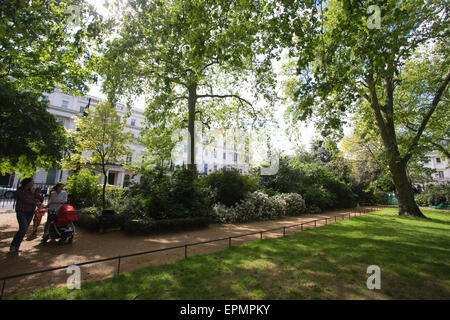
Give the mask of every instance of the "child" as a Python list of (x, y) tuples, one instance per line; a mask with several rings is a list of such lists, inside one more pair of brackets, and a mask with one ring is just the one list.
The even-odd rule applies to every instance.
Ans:
[[(35, 212), (33, 220), (33, 228), (32, 235), (36, 235), (38, 227), (40, 225), (42, 218), (46, 211), (45, 210), (43, 206), (43, 204), (35, 209)], [(39, 188), (36, 188), (34, 194), (35, 198), (38, 199), (41, 204), (44, 202), (44, 198), (41, 193), (43, 191)]]

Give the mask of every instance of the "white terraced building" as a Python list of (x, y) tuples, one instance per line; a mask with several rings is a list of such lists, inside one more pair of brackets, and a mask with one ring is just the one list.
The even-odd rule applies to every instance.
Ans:
[[(207, 174), (222, 168), (235, 168), (244, 173), (248, 173), (250, 157), (248, 153), (244, 151), (242, 145), (237, 145), (230, 143), (227, 145), (226, 139), (219, 135), (212, 144), (205, 145), (199, 144), (200, 147), (196, 147), (196, 159), (198, 172), (202, 174)], [(45, 95), (45, 99), (48, 103), (48, 111), (56, 117), (57, 121), (67, 129), (75, 129), (74, 116), (82, 114), (89, 103), (89, 108), (94, 109), (101, 99), (90, 95), (79, 97), (63, 93), (57, 89), (55, 92)], [(139, 181), (140, 176), (135, 176), (133, 172), (127, 170), (121, 165), (108, 165), (108, 184), (117, 186), (126, 187), (133, 181)], [(53, 168), (48, 170), (40, 169), (34, 176), (35, 183), (40, 184), (54, 185), (58, 182), (65, 182), (70, 175), (70, 171)], [(132, 136), (137, 137), (143, 128), (144, 122), (144, 115), (141, 109), (133, 108), (127, 122), (125, 130), (131, 132)], [(123, 161), (128, 163), (142, 160), (146, 155), (146, 150), (145, 146), (138, 144), (128, 144), (134, 153)], [(17, 186), (18, 178), (13, 172), (13, 174), (0, 177), (0, 185), (6, 185), (13, 188)], [(180, 153), (177, 157), (180, 161), (174, 161), (174, 165), (185, 165), (187, 162), (187, 144), (181, 144), (182, 147), (177, 149)], [(123, 105), (118, 103), (117, 110), (119, 114), (125, 114), (127, 108)], [(103, 183), (103, 176), (101, 176), (99, 183)]]
[(425, 167), (431, 168), (436, 170), (436, 174), (435, 172), (432, 177), (434, 181), (431, 183), (436, 184), (445, 184), (450, 182), (450, 171), (449, 160), (450, 159), (444, 158), (440, 155), (436, 153), (430, 153), (429, 155), (428, 153), (429, 162), (425, 164)]

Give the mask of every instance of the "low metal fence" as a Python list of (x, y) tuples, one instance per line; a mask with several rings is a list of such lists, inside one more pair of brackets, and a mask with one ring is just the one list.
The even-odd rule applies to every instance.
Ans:
[[(262, 241), (264, 232), (265, 233), (276, 231), (283, 231), (283, 236), (287, 235), (285, 230), (289, 229), (299, 227), (302, 232), (305, 228), (305, 225), (313, 225), (317, 228), (317, 222), (321, 221), (325, 221), (325, 225), (332, 221), (344, 220), (348, 215), (348, 218), (358, 216), (371, 212), (379, 210), (386, 206), (378, 206), (370, 208), (364, 208), (354, 209), (354, 211), (331, 217), (326, 217), (292, 225), (283, 226), (271, 229), (259, 231), (238, 235), (221, 238), (175, 246), (129, 254), (89, 261), (75, 264), (76, 266), (80, 266), (99, 263), (109, 261), (117, 260), (117, 274), (120, 274), (121, 259), (166, 251), (184, 248), (184, 258), (188, 258), (188, 247), (228, 240), (228, 248), (231, 248), (232, 244), (232, 239), (235, 239), (259, 234)], [(59, 270), (65, 269), (72, 265), (64, 265), (66, 266), (61, 266), (29, 272), (2, 277), (0, 277), (0, 281), (3, 281), (0, 296), (0, 301), (3, 297), (7, 279), (8, 280)]]
[[(10, 186), (6, 185), (0, 185), (0, 208), (7, 209), (14, 209), (15, 207), (15, 194), (17, 190), (17, 188), (11, 188)], [(43, 191), (41, 193), (44, 197), (44, 204), (46, 205), (48, 201), (48, 197), (50, 193), (50, 189), (54, 186), (52, 185), (35, 183), (34, 188), (39, 188)]]

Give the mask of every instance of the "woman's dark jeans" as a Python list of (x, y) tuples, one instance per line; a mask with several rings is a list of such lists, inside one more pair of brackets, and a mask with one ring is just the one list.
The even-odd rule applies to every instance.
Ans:
[(18, 250), (24, 237), (27, 231), (34, 214), (34, 212), (17, 212), (16, 215), (19, 226), (19, 230), (18, 231), (15, 235), (11, 244), (11, 247), (17, 248)]

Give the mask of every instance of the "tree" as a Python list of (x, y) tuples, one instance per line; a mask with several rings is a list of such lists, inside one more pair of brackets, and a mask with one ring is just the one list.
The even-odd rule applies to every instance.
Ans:
[(121, 120), (113, 104), (108, 102), (97, 104), (94, 110), (88, 109), (86, 117), (75, 117), (75, 123), (78, 130), (70, 130), (70, 135), (76, 140), (75, 150), (77, 153), (72, 155), (71, 162), (77, 164), (81, 162), (94, 167), (103, 174), (102, 207), (105, 208), (105, 195), (107, 180), (107, 165), (121, 163), (126, 155), (131, 154), (131, 150), (127, 145), (131, 138), (131, 134), (124, 131), (127, 118)]
[[(196, 118), (209, 125), (213, 119), (222, 119), (225, 123), (235, 119), (243, 120), (249, 114), (255, 117), (263, 117), (264, 112), (257, 110), (253, 103), (239, 93), (244, 83), (253, 83), (244, 89), (256, 96), (261, 92), (267, 93), (273, 83), (270, 63), (271, 53), (261, 57), (265, 53), (261, 38), (263, 37), (257, 26), (261, 24), (262, 14), (260, 1), (204, 0), (150, 0), (146, 1), (130, 1), (122, 20), (119, 37), (109, 42), (105, 50), (103, 64), (99, 65), (105, 77), (104, 88), (112, 100), (116, 96), (147, 94), (150, 100), (146, 112), (147, 118), (151, 126), (164, 126), (171, 129), (175, 126), (171, 121), (176, 117), (175, 125), (182, 126), (186, 121), (189, 134), (188, 163), (195, 168), (194, 135), (194, 123)], [(266, 93), (265, 99), (271, 101), (272, 96)]]
[(8, 81), (0, 80), (0, 134), (1, 138), (0, 143), (0, 172), (3, 174), (13, 172), (19, 172), (25, 175), (31, 175), (40, 167), (49, 167), (57, 165), (66, 150), (67, 139), (64, 127), (57, 123), (55, 117), (47, 112), (47, 104), (41, 100), (39, 96), (31, 92), (23, 92), (19, 91)]
[[(14, 171), (30, 175), (39, 167), (55, 166), (65, 151), (65, 133), (63, 128), (56, 123), (56, 119), (46, 111), (46, 103), (41, 101), (42, 93), (52, 91), (57, 87), (71, 93), (87, 91), (85, 80), (94, 80), (95, 78), (90, 72), (89, 64), (93, 55), (91, 48), (92, 40), (100, 38), (101, 22), (95, 11), (82, 0), (71, 0), (67, 1), (49, 0), (26, 1), (22, 0), (5, 0), (0, 2), (0, 63), (1, 119), (0, 130), (2, 138), (0, 157), (2, 161), (0, 170), (4, 173)], [(79, 23), (78, 27), (71, 23), (71, 19)], [(73, 8), (76, 12), (68, 10)]]
[[(441, 108), (445, 109), (442, 96), (448, 94), (447, 88), (450, 77), (448, 66), (441, 68), (438, 81), (431, 83), (429, 89), (433, 94), (419, 111), (420, 120), (414, 134), (404, 150), (400, 148), (397, 133), (402, 111), (396, 101), (400, 75), (408, 59), (418, 48), (432, 41), (443, 44), (448, 40), (447, 11), (446, 2), (440, 0), (378, 1), (360, 1), (356, 2), (331, 0), (323, 11), (323, 16), (307, 34), (302, 30), (293, 31), (297, 37), (295, 54), (298, 59), (298, 85), (293, 92), (296, 103), (289, 108), (295, 122), (315, 115), (323, 133), (328, 134), (332, 131), (339, 130), (347, 113), (357, 113), (365, 101), (372, 112), (376, 125), (377, 131), (383, 142), (384, 152), (398, 196), (400, 215), (405, 214), (424, 217), (414, 200), (413, 191), (406, 172), (408, 162), (414, 154), (421, 140), (423, 133), (435, 111)], [(367, 20), (367, 8), (375, 3), (380, 9), (382, 20), (380, 28), (374, 28)], [(318, 6), (313, 6), (310, 13), (316, 17), (320, 17)]]
[(66, 91), (75, 92), (82, 92), (87, 89), (85, 79), (93, 79), (87, 64), (92, 57), (91, 46), (93, 39), (99, 40), (101, 35), (101, 20), (91, 5), (87, 5), (84, 0), (70, 0), (66, 1), (54, 0), (39, 0), (35, 1), (13, 0), (3, 0), (0, 5), (0, 78), (12, 81), (18, 90), (27, 90), (39, 93), (50, 92), (57, 86)]

